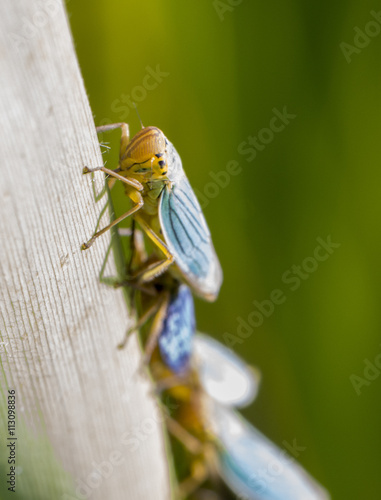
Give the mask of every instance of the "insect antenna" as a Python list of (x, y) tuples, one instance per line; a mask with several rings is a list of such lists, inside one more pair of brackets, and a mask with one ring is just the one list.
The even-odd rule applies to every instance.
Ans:
[(141, 119), (139, 112), (138, 112), (136, 104), (134, 102), (132, 103), (136, 112), (142, 128), (143, 130), (144, 126)]

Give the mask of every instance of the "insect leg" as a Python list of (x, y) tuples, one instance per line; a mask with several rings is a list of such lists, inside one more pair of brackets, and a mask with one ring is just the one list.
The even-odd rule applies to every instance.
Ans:
[(149, 335), (145, 344), (143, 364), (146, 365), (148, 364), (151, 358), (153, 352), (157, 344), (158, 338), (162, 331), (164, 319), (165, 319), (169, 303), (170, 298), (170, 294), (167, 292), (163, 292), (161, 300), (160, 298), (159, 306), (155, 315), (152, 326), (150, 330)]
[(180, 441), (189, 452), (195, 455), (201, 454), (204, 448), (202, 442), (200, 441), (187, 431), (184, 427), (171, 417), (166, 417), (166, 423), (169, 433), (175, 437), (179, 441)]
[(99, 274), (99, 281), (102, 283), (107, 285), (111, 287), (115, 287), (118, 286), (120, 280), (115, 276), (104, 276), (105, 270), (111, 251), (112, 245), (112, 241), (110, 241), (110, 243), (107, 249)]
[(137, 201), (136, 205), (134, 206), (124, 214), (113, 221), (108, 225), (99, 231), (95, 233), (89, 240), (82, 245), (82, 250), (86, 250), (94, 243), (95, 239), (126, 218), (138, 211), (143, 206), (144, 202), (142, 196), (138, 191), (134, 193), (130, 196), (136, 199), (132, 201)]
[(135, 324), (135, 325), (130, 328), (127, 330), (124, 338), (120, 344), (118, 346), (119, 349), (123, 349), (127, 341), (130, 334), (139, 329), (154, 315), (156, 314), (158, 309), (160, 305), (160, 302), (156, 302), (145, 312)]
[(114, 186), (116, 181), (116, 178), (112, 177), (114, 178), (109, 178), (108, 181), (108, 187), (110, 191)]
[(129, 135), (129, 127), (127, 123), (123, 122), (119, 122), (117, 123), (107, 124), (105, 125), (96, 127), (96, 129), (97, 133), (101, 133), (114, 130), (118, 128), (122, 128), (122, 132), (126, 133), (128, 137)]
[(155, 395), (161, 395), (162, 392), (181, 386), (189, 384), (189, 378), (188, 374), (176, 374), (174, 375), (168, 376), (157, 381), (155, 385)]
[(193, 493), (205, 482), (209, 475), (209, 471), (207, 466), (204, 460), (200, 459), (197, 459), (192, 462), (191, 467), (191, 473), (189, 477), (185, 479), (180, 483), (178, 487), (180, 495), (179, 494), (180, 498), (187, 498)]
[(166, 421), (168, 432), (172, 435), (192, 454), (197, 456), (191, 461), (191, 474), (179, 484), (178, 489), (179, 487), (180, 498), (187, 498), (203, 484), (210, 475), (211, 472), (209, 468), (210, 454), (210, 446), (196, 438), (185, 429), (182, 425), (172, 418), (168, 417)]
[(110, 176), (115, 178), (133, 187), (138, 191), (142, 191), (143, 190), (143, 186), (140, 182), (135, 179), (129, 177), (125, 177), (119, 174), (115, 171), (107, 168), (103, 166), (97, 167), (91, 169), (86, 166), (83, 169), (83, 174), (86, 174), (98, 171), (102, 171)]
[(97, 133), (101, 133), (109, 131), (114, 130), (117, 128), (121, 128), (122, 133), (121, 135), (120, 152), (120, 156), (121, 158), (126, 149), (129, 142), (130, 142), (129, 135), (129, 127), (127, 123), (121, 122), (120, 123), (116, 123), (97, 127)]
[(145, 221), (144, 219), (137, 215), (135, 218), (144, 231), (151, 240), (164, 254), (166, 259), (149, 265), (136, 276), (137, 280), (141, 282), (147, 282), (152, 280), (165, 272), (170, 266), (174, 261), (174, 257), (169, 250), (165, 244), (156, 234), (151, 228)]
[[(156, 296), (157, 292), (153, 287), (140, 285), (130, 280), (123, 279), (116, 276), (104, 276), (105, 270), (111, 251), (113, 244), (111, 240), (106, 252), (99, 275), (99, 281), (104, 284), (111, 287), (116, 288), (124, 286), (129, 286), (135, 291), (140, 291), (150, 296)], [(130, 256), (134, 267), (141, 268), (147, 259), (147, 255), (144, 247), (143, 236), (140, 230), (135, 230), (135, 233), (131, 232), (131, 228), (119, 228), (117, 230), (120, 237), (130, 237), (132, 241), (138, 240), (138, 242), (133, 250), (133, 254)], [(132, 238), (134, 234), (136, 238)]]
[[(136, 222), (133, 218), (129, 230), (126, 228), (120, 228), (118, 233), (122, 236), (130, 236), (130, 258), (127, 267), (127, 272), (130, 277), (134, 269), (142, 269), (147, 261), (148, 257), (145, 247), (144, 242), (144, 237), (142, 231), (136, 228)], [(126, 231), (128, 231), (128, 235)]]

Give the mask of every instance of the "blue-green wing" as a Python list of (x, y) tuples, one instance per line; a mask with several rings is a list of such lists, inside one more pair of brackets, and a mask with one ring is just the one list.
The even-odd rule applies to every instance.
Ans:
[(159, 212), (161, 227), (166, 243), (183, 277), (196, 294), (208, 300), (216, 300), (222, 281), (222, 271), (214, 248), (209, 230), (201, 208), (185, 174), (182, 172), (176, 176), (176, 181), (165, 187), (162, 193), (160, 201)]
[(216, 406), (214, 418), (217, 426), (217, 436), (220, 442), (221, 448), (219, 460), (219, 473), (232, 491), (241, 497), (250, 500), (329, 500), (329, 494), (296, 462), (294, 458), (280, 449), (249, 423), (240, 415), (228, 407)]

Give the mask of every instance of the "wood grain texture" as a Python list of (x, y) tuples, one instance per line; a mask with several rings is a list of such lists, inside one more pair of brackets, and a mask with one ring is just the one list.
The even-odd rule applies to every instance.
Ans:
[[(1, 132), (0, 137), (1, 170), (0, 181), (0, 296), (1, 412), (2, 430), (6, 427), (5, 401), (8, 388), (16, 389), (18, 422), (18, 471), (16, 491), (26, 498), (74, 498), (146, 500), (170, 498), (162, 425), (148, 379), (137, 372), (141, 356), (136, 338), (132, 337), (124, 351), (115, 349), (130, 321), (121, 292), (99, 284), (98, 275), (110, 237), (101, 237), (90, 250), (82, 253), (80, 246), (93, 232), (103, 201), (94, 203), (91, 178), (81, 175), (83, 166), (95, 167), (102, 162), (93, 120), (74, 50), (62, 0), (6, 0), (0, 20), (0, 72), (1, 76), (0, 113)], [(96, 189), (102, 189), (103, 176), (95, 176)], [(52, 458), (46, 459), (47, 447)]]

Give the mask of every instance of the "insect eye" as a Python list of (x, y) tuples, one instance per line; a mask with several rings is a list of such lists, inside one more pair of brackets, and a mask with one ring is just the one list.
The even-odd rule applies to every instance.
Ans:
[(164, 160), (160, 160), (158, 163), (160, 167), (160, 168), (164, 168), (164, 167), (166, 163)]
[(163, 155), (163, 153), (158, 153), (154, 155), (158, 158), (161, 158)]

